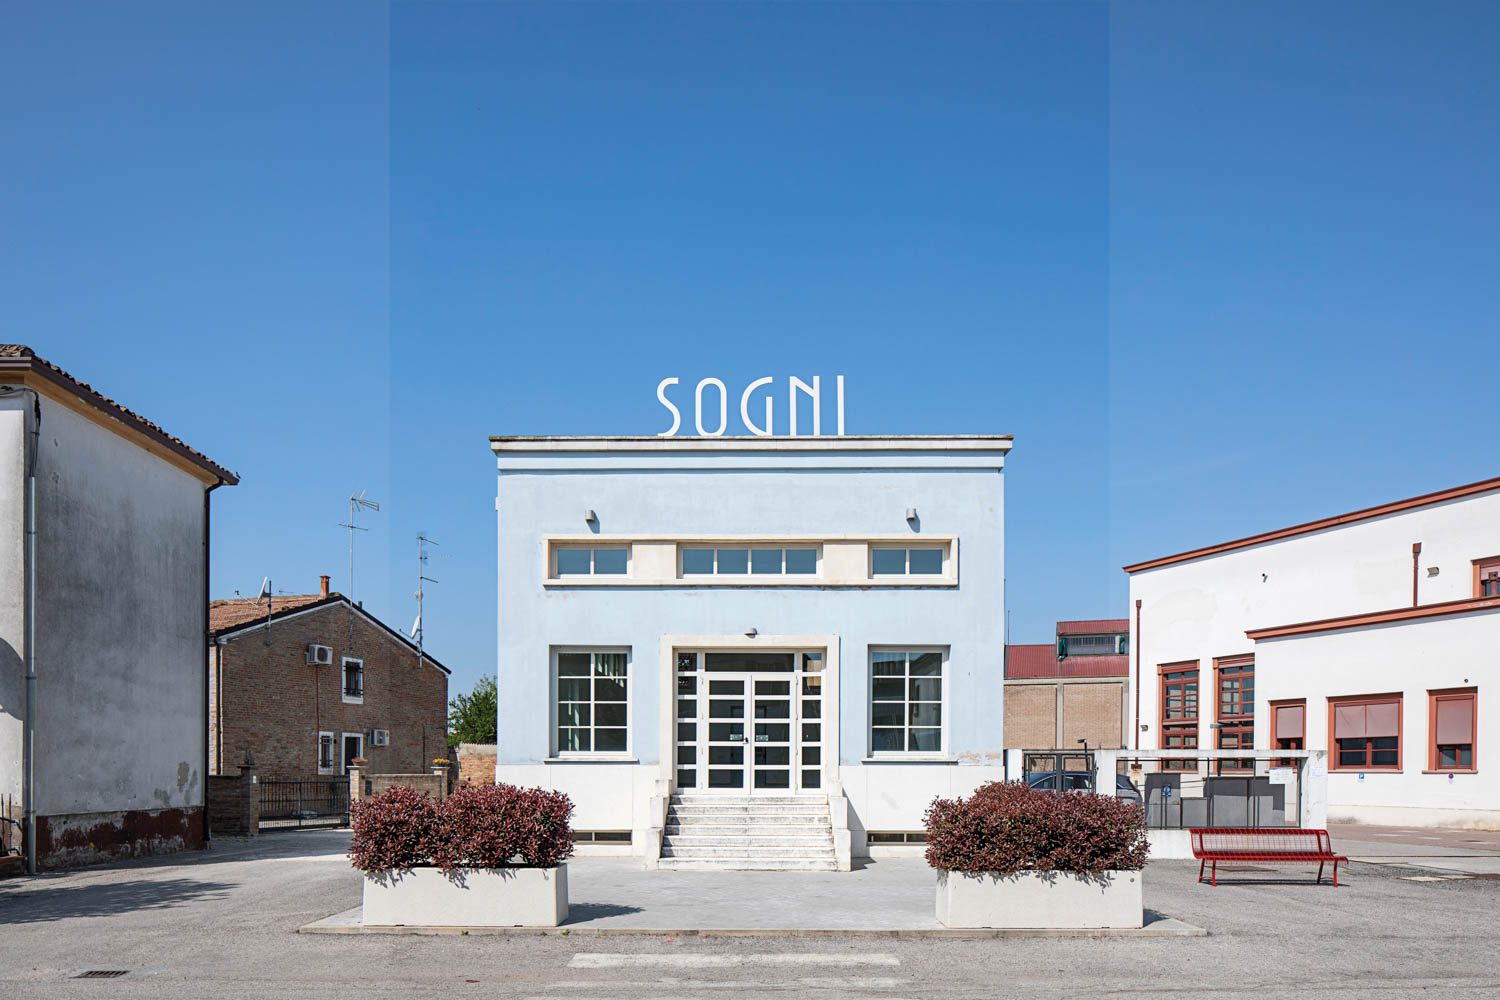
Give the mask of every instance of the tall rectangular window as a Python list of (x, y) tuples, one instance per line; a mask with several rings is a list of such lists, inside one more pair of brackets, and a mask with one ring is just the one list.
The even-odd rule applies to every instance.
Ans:
[(1475, 755), (1477, 704), (1477, 688), (1429, 691), (1429, 770), (1454, 771), (1477, 771), (1477, 759)]
[(934, 754), (943, 752), (943, 691), (944, 653), (937, 650), (878, 650), (871, 653), (871, 749), (873, 754), (928, 753)]
[(1330, 769), (1367, 771), (1374, 770), (1399, 771), (1401, 767), (1401, 696), (1397, 694), (1329, 699), (1331, 754)]
[(335, 755), (335, 733), (327, 731), (318, 733), (318, 746), (317, 767), (319, 772), (324, 774), (337, 773), (338, 767)]
[(364, 666), (363, 661), (355, 658), (345, 657), (342, 660), (343, 685), (342, 694), (342, 701), (350, 703), (361, 703), (363, 699), (364, 687)]
[[(1306, 707), (1305, 700), (1290, 700), (1270, 703), (1271, 743), (1276, 749), (1287, 750), (1305, 750)], [(1282, 758), (1277, 761), (1277, 766), (1296, 766), (1297, 758)]]
[(629, 655), (624, 652), (567, 651), (557, 653), (555, 681), (556, 727), (556, 750), (557, 754), (623, 753), (627, 751), (628, 703), (627, 665)]
[[(1254, 709), (1254, 664), (1252, 656), (1216, 659), (1217, 693), (1216, 720), (1219, 724), (1217, 746), (1219, 750), (1253, 749)], [(1254, 769), (1254, 757), (1219, 760), (1217, 770), (1221, 773)]]
[[(1171, 750), (1197, 750), (1199, 746), (1199, 673), (1197, 660), (1183, 663), (1161, 665), (1160, 670), (1160, 748)], [(1198, 766), (1195, 758), (1162, 759), (1162, 770), (1195, 770)]]

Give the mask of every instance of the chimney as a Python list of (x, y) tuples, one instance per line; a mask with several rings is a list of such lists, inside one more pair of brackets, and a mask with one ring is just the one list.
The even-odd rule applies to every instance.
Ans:
[(320, 575), (320, 589), (321, 597), (325, 599), (329, 596), (330, 575)]

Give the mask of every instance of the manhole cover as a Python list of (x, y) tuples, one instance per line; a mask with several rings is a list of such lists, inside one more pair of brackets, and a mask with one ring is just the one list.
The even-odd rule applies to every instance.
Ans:
[(76, 974), (71, 978), (86, 979), (100, 979), (117, 978), (127, 975), (128, 970), (88, 970)]

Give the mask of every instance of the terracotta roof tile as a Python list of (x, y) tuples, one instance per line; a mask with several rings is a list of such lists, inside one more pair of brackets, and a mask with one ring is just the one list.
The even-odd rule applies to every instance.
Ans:
[(1061, 621), (1057, 623), (1057, 635), (1125, 633), (1129, 632), (1129, 619), (1106, 619), (1104, 620), (1085, 620)]
[(68, 390), (84, 401), (156, 441), (231, 485), (239, 484), (238, 476), (215, 462), (156, 424), (101, 393), (88, 384), (76, 378), (55, 364), (40, 357), (28, 346), (19, 344), (0, 344), (0, 378), (5, 370), (30, 369), (37, 372), (54, 384)]
[[(209, 608), (210, 632), (217, 633), (265, 618), (267, 614), (266, 606), (251, 599), (236, 598), (211, 600)], [(272, 613), (277, 616), (326, 600), (320, 593), (299, 595), (274, 595), (272, 602)], [(340, 599), (336, 592), (329, 595), (328, 600)]]

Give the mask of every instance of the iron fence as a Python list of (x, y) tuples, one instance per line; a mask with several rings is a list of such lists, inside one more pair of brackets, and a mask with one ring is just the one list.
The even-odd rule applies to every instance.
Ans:
[(297, 780), (258, 779), (261, 829), (315, 825), (343, 825), (348, 822), (349, 808), (349, 784), (346, 778)]

